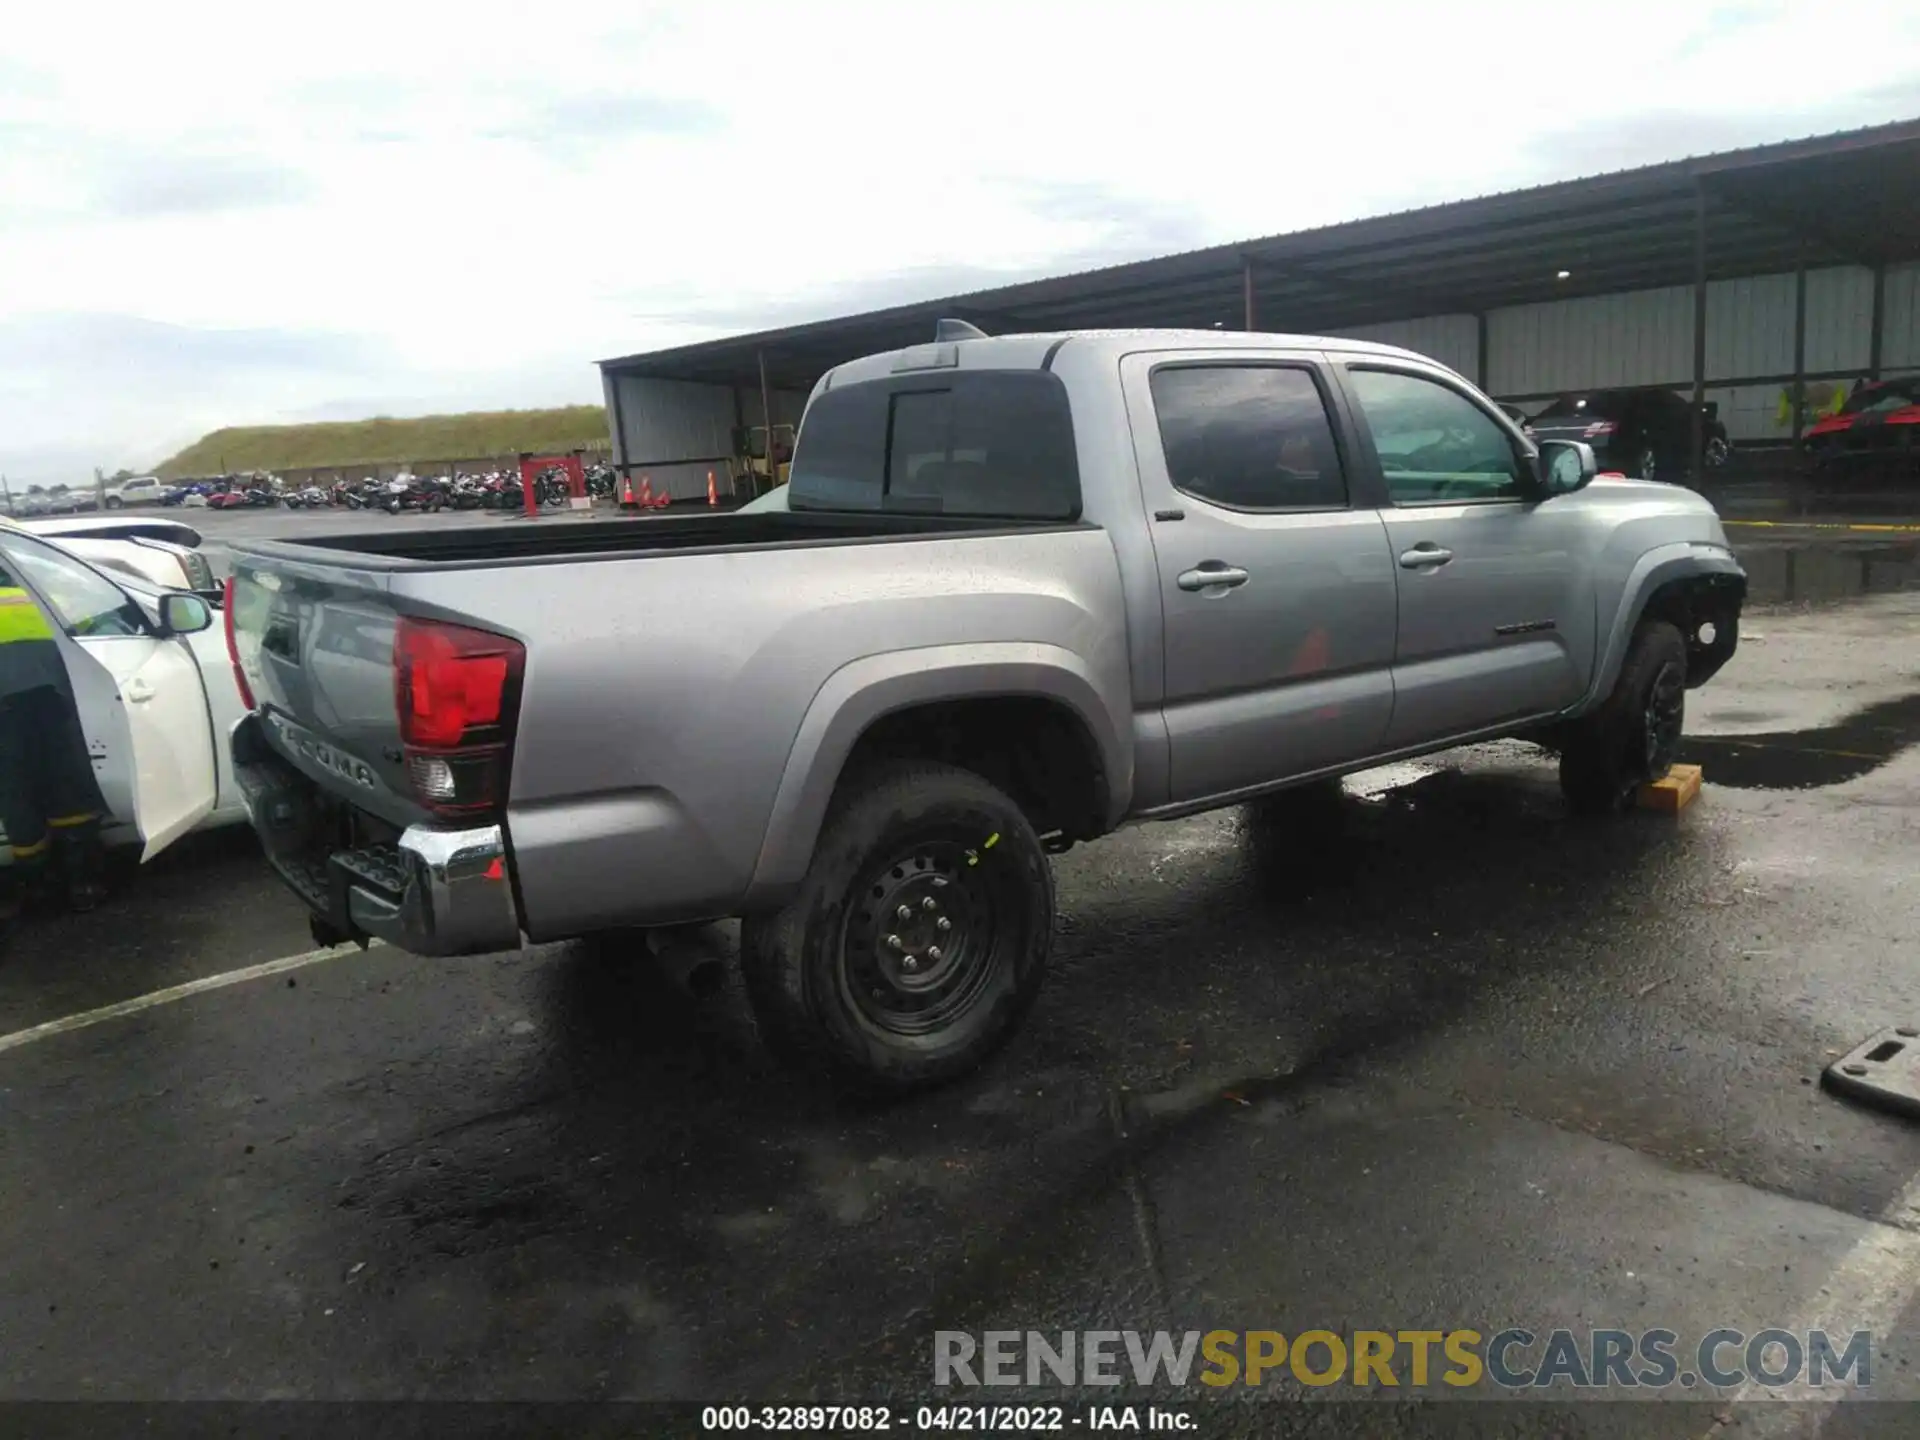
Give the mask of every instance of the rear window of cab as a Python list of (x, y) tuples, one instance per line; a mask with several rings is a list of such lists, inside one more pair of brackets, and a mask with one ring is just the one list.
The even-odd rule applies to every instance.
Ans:
[(1081, 497), (1070, 408), (1065, 388), (1056, 375), (1042, 371), (942, 371), (915, 372), (829, 390), (815, 397), (804, 416), (789, 477), (789, 503), (792, 510), (901, 511), (968, 517), (1070, 521), (1080, 517)]

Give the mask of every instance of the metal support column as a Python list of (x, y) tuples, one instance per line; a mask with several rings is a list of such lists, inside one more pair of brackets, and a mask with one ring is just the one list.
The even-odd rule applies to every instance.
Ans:
[(1475, 313), (1477, 329), (1476, 348), (1476, 383), (1484, 392), (1487, 388), (1489, 374), (1488, 341), (1489, 329), (1486, 311), (1482, 310)]
[[(766, 428), (765, 451), (769, 489), (777, 480), (777, 466), (774, 457), (774, 422), (771, 404), (771, 394), (765, 352), (760, 350), (757, 355), (764, 424)], [(759, 493), (757, 477), (753, 486), (755, 494)]]
[(1707, 298), (1707, 229), (1706, 192), (1703, 183), (1696, 177), (1694, 189), (1694, 295), (1693, 320), (1692, 410), (1689, 471), (1697, 479), (1704, 476), (1704, 458), (1706, 427), (1704, 408), (1705, 400)]
[(1803, 436), (1806, 392), (1805, 377), (1806, 306), (1807, 271), (1803, 252), (1795, 273), (1794, 353), (1791, 397), (1792, 413), (1792, 439), (1796, 451)]
[(1251, 258), (1242, 256), (1243, 330), (1249, 332), (1256, 331), (1257, 325), (1254, 272)]
[(627, 450), (623, 403), (621, 397), (621, 374), (617, 370), (607, 374), (606, 381), (611, 413), (611, 438), (614, 464), (624, 475)]
[(1872, 301), (1870, 324), (1869, 377), (1874, 380), (1882, 379), (1884, 336), (1886, 267), (1883, 261), (1873, 268)]

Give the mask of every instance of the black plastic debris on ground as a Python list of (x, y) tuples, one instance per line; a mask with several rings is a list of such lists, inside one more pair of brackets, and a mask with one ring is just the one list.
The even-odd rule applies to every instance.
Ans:
[(1840, 1095), (1905, 1116), (1920, 1119), (1920, 1025), (1894, 1027), (1879, 1032), (1828, 1066), (1821, 1077), (1824, 1087)]

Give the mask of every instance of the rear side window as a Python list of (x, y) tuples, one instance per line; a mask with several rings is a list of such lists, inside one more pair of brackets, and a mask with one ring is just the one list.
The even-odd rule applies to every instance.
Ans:
[(1056, 376), (1040, 371), (981, 371), (905, 376), (855, 385), (818, 395), (807, 410), (788, 483), (792, 510), (902, 510), (971, 517), (1070, 520), (1081, 513), (1077, 461), (1066, 391)]
[(1267, 365), (1163, 366), (1152, 373), (1150, 386), (1170, 480), (1182, 493), (1229, 508), (1251, 511), (1346, 508), (1348, 492), (1324, 402), (1313, 376), (1304, 369)]

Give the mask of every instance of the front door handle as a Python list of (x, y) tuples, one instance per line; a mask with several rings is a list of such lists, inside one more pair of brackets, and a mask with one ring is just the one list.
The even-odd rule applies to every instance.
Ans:
[(1431, 542), (1423, 542), (1400, 554), (1398, 563), (1401, 567), (1411, 569), (1437, 568), (1451, 562), (1454, 552)]
[(1180, 574), (1176, 583), (1182, 591), (1195, 592), (1230, 589), (1245, 584), (1250, 578), (1250, 573), (1244, 569), (1221, 562), (1210, 560)]
[(150, 684), (141, 678), (135, 677), (128, 681), (125, 690), (125, 697), (129, 704), (145, 704), (152, 700), (155, 692)]

